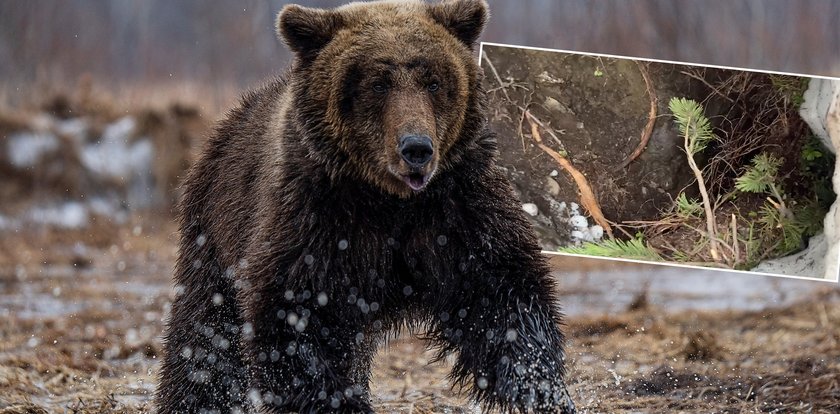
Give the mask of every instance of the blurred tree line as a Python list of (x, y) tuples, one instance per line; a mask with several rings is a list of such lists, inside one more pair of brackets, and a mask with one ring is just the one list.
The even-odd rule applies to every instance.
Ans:
[[(73, 82), (88, 73), (98, 82), (120, 87), (124, 82), (153, 82), (161, 80), (231, 83), (244, 87), (283, 69), (290, 55), (275, 37), (274, 20), (284, 1), (248, 0), (140, 0), (0, 0), (0, 83), (6, 90), (39, 82)], [(634, 56), (832, 76), (840, 76), (840, 1), (828, 0), (708, 0), (704, 1), (680, 0), (489, 0), (492, 16), (484, 41)], [(297, 3), (310, 6), (334, 6), (345, 2), (336, 0), (302, 0)]]

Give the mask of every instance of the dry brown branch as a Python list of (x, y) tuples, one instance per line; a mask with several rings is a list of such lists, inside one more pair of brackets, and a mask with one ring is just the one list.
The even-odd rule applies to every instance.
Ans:
[(609, 237), (613, 238), (611, 226), (604, 216), (591, 188), (585, 176), (577, 169), (572, 164), (567, 158), (543, 143), (539, 130), (540, 123), (530, 112), (526, 111), (526, 117), (530, 124), (533, 138), (541, 149), (550, 156), (565, 170), (571, 175), (578, 188), (581, 199), (581, 203), (586, 210), (590, 213), (597, 224), (604, 228)]
[(647, 91), (650, 101), (650, 107), (648, 120), (641, 134), (640, 141), (636, 148), (634, 150), (614, 171), (618, 171), (625, 168), (641, 154), (647, 146), (655, 124), (657, 113), (657, 96), (652, 86), (652, 82), (645, 66), (640, 62), (636, 62), (644, 79)]
[(629, 232), (622, 227), (621, 224), (608, 220), (608, 221), (611, 226), (616, 226), (614, 227), (623, 233), (623, 234), (629, 238), (633, 238), (635, 236)]
[(531, 114), (526, 107), (520, 107), (524, 114), (529, 117), (529, 121), (535, 122), (538, 126), (542, 127), (561, 148), (563, 147), (563, 144), (559, 137), (555, 134), (553, 130), (546, 125), (540, 120)]

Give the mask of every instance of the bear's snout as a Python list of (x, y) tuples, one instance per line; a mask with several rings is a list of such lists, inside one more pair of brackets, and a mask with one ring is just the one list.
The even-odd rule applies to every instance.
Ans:
[(430, 137), (426, 135), (421, 135), (409, 134), (401, 137), (398, 150), (402, 158), (412, 170), (421, 170), (431, 161), (434, 151), (432, 141)]

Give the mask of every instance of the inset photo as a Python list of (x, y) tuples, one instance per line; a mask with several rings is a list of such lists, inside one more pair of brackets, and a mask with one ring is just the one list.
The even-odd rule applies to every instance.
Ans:
[(840, 185), (834, 158), (840, 142), (840, 79), (757, 71), (483, 43), (480, 56), (491, 109), (490, 121), (498, 136), (500, 160), (540, 238), (544, 250), (552, 252), (837, 281), (840, 237), (837, 233), (836, 194)]

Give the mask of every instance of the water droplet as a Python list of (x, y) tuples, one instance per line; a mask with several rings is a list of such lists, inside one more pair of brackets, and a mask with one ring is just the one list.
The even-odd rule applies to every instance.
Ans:
[(317, 297), (317, 301), (320, 306), (326, 306), (328, 302), (328, 297), (326, 293), (324, 292), (320, 292)]
[(348, 248), (349, 244), (347, 240), (346, 240), (343, 239), (338, 242), (338, 249), (344, 251), (342, 250), (346, 250)]
[(437, 238), (437, 242), (439, 246), (445, 246), (448, 242), (448, 240), (446, 236), (444, 235), (439, 235)]
[(467, 315), (467, 313), (466, 309), (460, 309), (458, 312), (458, 316), (462, 319), (466, 317)]
[(212, 298), (212, 301), (215, 306), (219, 306), (223, 303), (224, 299), (224, 297), (219, 293), (215, 293)]
[(196, 244), (200, 247), (201, 247), (205, 244), (207, 239), (205, 235), (204, 234), (200, 234), (196, 239)]
[(403, 291), (404, 295), (409, 296), (413, 293), (413, 288), (410, 286), (406, 285), (403, 289)]
[(517, 340), (518, 336), (517, 332), (513, 329), (509, 329), (506, 331), (505, 340), (508, 342), (513, 342)]
[(291, 301), (294, 299), (295, 295), (293, 291), (291, 290), (286, 290), (284, 296), (287, 301)]
[(489, 384), (487, 378), (486, 378), (482, 376), (477, 379), (477, 385), (479, 389), (483, 389), (482, 390), (487, 388)]
[(315, 260), (313, 255), (305, 255), (304, 259), (304, 263), (308, 266), (309, 266), (313, 265)]
[(251, 402), (253, 406), (259, 406), (261, 401), (261, 396), (260, 391), (254, 388), (250, 388), (248, 392), (248, 397)]

